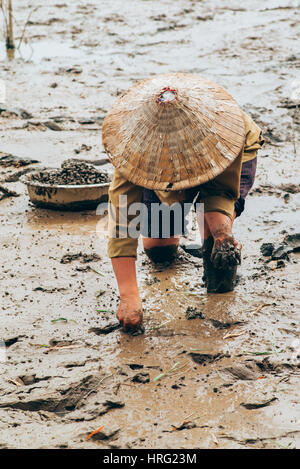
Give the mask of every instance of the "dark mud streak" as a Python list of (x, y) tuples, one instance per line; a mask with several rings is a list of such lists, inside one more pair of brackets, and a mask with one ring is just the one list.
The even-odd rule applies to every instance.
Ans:
[(258, 403), (241, 403), (240, 405), (248, 410), (253, 410), (269, 406), (271, 403), (277, 400), (278, 399), (274, 397), (266, 401)]
[[(88, 405), (88, 398), (93, 394), (97, 393), (102, 380), (92, 375), (83, 378), (79, 383), (75, 383), (68, 388), (59, 392), (53, 393), (48, 396), (35, 399), (31, 399), (26, 396), (18, 394), (18, 398), (23, 400), (12, 400), (5, 402), (1, 399), (0, 408), (8, 408), (34, 412), (43, 411), (52, 412), (59, 416), (63, 416), (84, 406)], [(91, 412), (94, 417), (103, 415), (113, 409), (121, 408), (125, 405), (123, 402), (107, 399), (106, 397), (102, 398), (102, 403), (91, 409), (87, 409), (88, 412)]]

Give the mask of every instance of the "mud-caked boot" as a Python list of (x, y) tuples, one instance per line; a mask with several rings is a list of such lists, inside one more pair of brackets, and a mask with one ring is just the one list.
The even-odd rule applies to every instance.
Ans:
[[(235, 262), (231, 260), (230, 246), (225, 245), (223, 251), (221, 246), (218, 251), (217, 254), (221, 253), (221, 261), (228, 253), (230, 264), (227, 262), (218, 262), (216, 268), (216, 259), (211, 260), (212, 250), (213, 252), (214, 241), (213, 236), (204, 241), (202, 249), (203, 255), (203, 266), (204, 272), (203, 279), (208, 293), (225, 293), (233, 290), (236, 284), (237, 264), (240, 263), (236, 259), (236, 265), (229, 265)], [(217, 259), (219, 261), (218, 256)]]

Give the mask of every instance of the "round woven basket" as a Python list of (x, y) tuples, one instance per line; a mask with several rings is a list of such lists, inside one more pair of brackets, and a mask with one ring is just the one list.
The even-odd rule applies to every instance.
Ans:
[(179, 190), (199, 185), (213, 179), (230, 165), (242, 150), (245, 137), (245, 128), (242, 112), (233, 98), (218, 85), (201, 77), (184, 73), (157, 75), (137, 83), (120, 97), (104, 119), (102, 131), (103, 145), (112, 163), (126, 179), (137, 185), (150, 189), (163, 190)]

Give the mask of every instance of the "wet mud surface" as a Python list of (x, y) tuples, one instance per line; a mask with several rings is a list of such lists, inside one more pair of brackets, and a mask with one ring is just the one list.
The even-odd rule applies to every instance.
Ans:
[[(7, 101), (1, 108), (0, 186), (7, 189), (0, 192), (1, 235), (1, 322), (0, 339), (6, 343), (1, 349), (0, 376), (0, 448), (300, 448), (299, 404), (299, 252), (290, 248), (276, 256), (278, 248), (286, 245), (286, 237), (297, 233), (296, 209), (299, 204), (297, 151), (299, 156), (299, 110), (291, 97), (299, 61), (295, 53), (298, 36), (295, 1), (241, 2), (201, 1), (105, 1), (100, 3), (92, 0), (87, 3), (76, 1), (37, 7), (26, 29), (26, 40), (13, 61), (6, 60), (4, 50), (1, 64), (1, 76), (7, 83)], [(91, 211), (72, 213), (40, 209), (31, 205), (18, 173), (31, 168), (59, 167), (63, 160), (75, 157), (89, 161), (106, 159), (101, 143), (101, 125), (106, 112), (119, 95), (137, 80), (157, 73), (183, 71), (202, 74), (226, 88), (263, 128), (266, 144), (259, 156), (256, 182), (246, 202), (246, 210), (234, 225), (235, 236), (243, 244), (242, 265), (238, 267), (238, 283), (233, 293), (207, 294), (202, 281), (203, 272), (201, 254), (195, 257), (180, 248), (174, 264), (154, 266), (139, 247), (138, 270), (145, 314), (143, 335), (129, 336), (119, 329), (115, 315), (118, 299), (116, 285), (106, 251), (106, 220)], [(20, 31), (26, 20), (29, 2), (19, 1), (15, 13)], [(262, 243), (273, 244), (261, 253)], [(87, 437), (103, 425), (103, 431)], [(107, 164), (102, 167), (111, 173), (112, 167)]]

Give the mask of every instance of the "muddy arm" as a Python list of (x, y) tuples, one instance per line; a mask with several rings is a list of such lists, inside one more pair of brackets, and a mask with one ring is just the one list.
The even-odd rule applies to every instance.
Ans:
[(108, 253), (111, 258), (114, 271), (118, 285), (120, 297), (120, 301), (117, 312), (117, 316), (125, 331), (129, 331), (134, 329), (138, 329), (142, 322), (142, 308), (137, 283), (135, 262), (138, 239), (129, 237), (128, 232), (125, 236), (128, 225), (133, 216), (127, 215), (127, 209), (122, 215), (121, 210), (120, 196), (127, 196), (126, 208), (132, 204), (141, 201), (143, 189), (129, 182), (116, 170), (109, 191), (109, 201), (111, 205), (109, 212), (110, 235), (108, 245)]
[(138, 289), (136, 274), (135, 258), (131, 257), (117, 257), (112, 259), (112, 263), (117, 281), (120, 295), (120, 302), (117, 313), (117, 317), (124, 329), (124, 330), (129, 331), (133, 329), (137, 329), (142, 323), (142, 307)]

